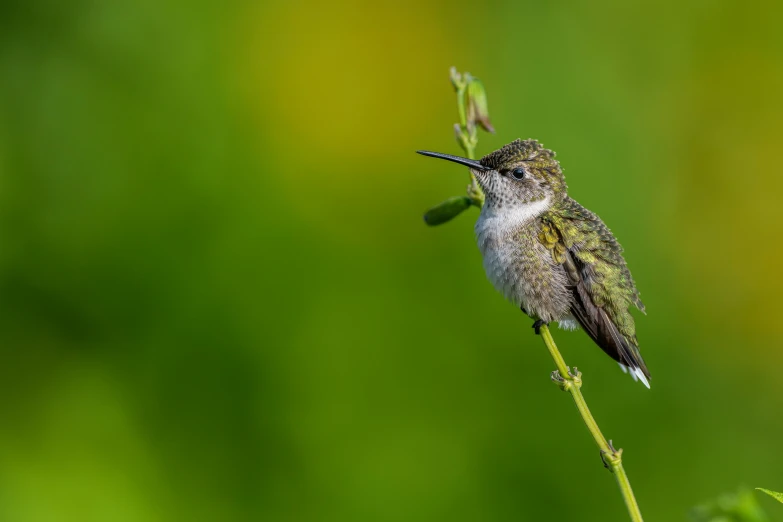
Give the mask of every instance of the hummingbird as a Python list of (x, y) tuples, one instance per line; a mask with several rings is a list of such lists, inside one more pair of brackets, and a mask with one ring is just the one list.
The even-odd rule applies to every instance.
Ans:
[(501, 294), (535, 321), (533, 326), (537, 334), (542, 325), (555, 321), (562, 329), (582, 328), (592, 340), (626, 372), (649, 388), (650, 374), (640, 353), (634, 320), (628, 308), (634, 306), (645, 314), (645, 308), (622, 253), (623, 249), (609, 229), (598, 216), (568, 196), (564, 174), (554, 152), (543, 147), (538, 141), (518, 139), (478, 160), (427, 151), (416, 151), (423, 155), (448, 160), (468, 167), (485, 194), (485, 200), (474, 229), (487, 277)]

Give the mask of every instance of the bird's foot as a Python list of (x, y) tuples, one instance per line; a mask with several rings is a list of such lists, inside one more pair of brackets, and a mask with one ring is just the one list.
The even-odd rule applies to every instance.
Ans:
[(603, 450), (600, 451), (601, 460), (606, 468), (613, 472), (621, 463), (623, 450), (615, 448), (611, 440), (608, 440), (609, 451)]
[(534, 330), (536, 335), (540, 335), (540, 328), (543, 326), (547, 325), (548, 323), (540, 319), (537, 319), (532, 326)]

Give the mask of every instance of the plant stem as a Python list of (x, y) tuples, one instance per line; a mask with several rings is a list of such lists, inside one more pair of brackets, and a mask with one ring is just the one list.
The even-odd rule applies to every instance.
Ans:
[[(450, 72), (452, 83), (456, 91), (457, 97), (457, 105), (460, 122), (454, 125), (456, 139), (461, 148), (465, 151), (466, 157), (470, 159), (475, 159), (475, 150), (478, 140), (477, 123), (468, 119), (470, 102), (467, 92), (469, 85), (473, 78), (469, 73), (459, 74), (453, 66)], [(484, 201), (484, 195), (475, 178), (471, 172), (470, 177), (470, 183), (467, 189), (468, 196), (471, 200), (472, 204), (480, 209), (483, 205)]]
[(632, 522), (643, 522), (642, 516), (635, 498), (628, 478), (622, 464), (622, 449), (616, 450), (610, 441), (605, 438), (591, 413), (581, 392), (582, 378), (575, 366), (573, 375), (565, 362), (557, 347), (547, 326), (543, 324), (540, 328), (541, 336), (555, 363), (558, 370), (552, 373), (552, 380), (562, 389), (570, 393), (583, 420), (599, 448), (604, 465), (614, 474), (629, 513)]

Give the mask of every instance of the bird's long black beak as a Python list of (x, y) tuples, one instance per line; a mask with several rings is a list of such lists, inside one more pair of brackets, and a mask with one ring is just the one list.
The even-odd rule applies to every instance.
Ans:
[(457, 163), (471, 168), (472, 169), (480, 171), (489, 171), (491, 169), (483, 165), (478, 161), (452, 155), (428, 151), (417, 150), (416, 152), (422, 155), (443, 159)]

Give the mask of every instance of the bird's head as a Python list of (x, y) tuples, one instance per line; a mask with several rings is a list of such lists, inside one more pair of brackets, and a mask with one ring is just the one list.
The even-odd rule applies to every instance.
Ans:
[(533, 203), (546, 202), (548, 207), (557, 200), (566, 196), (567, 187), (563, 173), (553, 151), (544, 148), (535, 140), (521, 140), (517, 139), (477, 161), (450, 155), (425, 151), (416, 151), (421, 154), (455, 162), (469, 167), (485, 194), (485, 205), (490, 209), (499, 211), (513, 209)]

